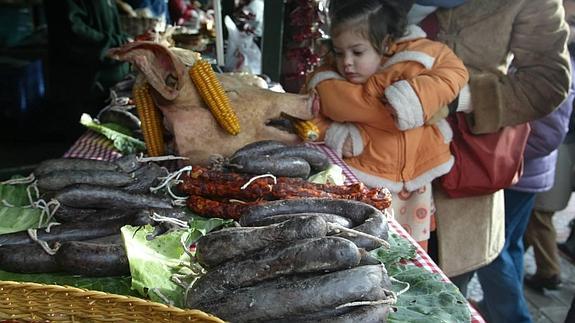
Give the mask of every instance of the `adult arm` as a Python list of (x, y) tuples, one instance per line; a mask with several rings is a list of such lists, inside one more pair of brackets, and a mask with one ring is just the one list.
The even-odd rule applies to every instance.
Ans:
[[(420, 40), (408, 51), (398, 53), (391, 60), (401, 56), (409, 57), (426, 67), (421, 73), (398, 80), (388, 86), (389, 82), (378, 74), (368, 80), (366, 87), (369, 94), (373, 96), (385, 98), (397, 119), (396, 124), (400, 130), (407, 130), (421, 126), (428, 121), (439, 111), (455, 99), (468, 82), (469, 74), (462, 61), (445, 45), (430, 40)], [(430, 51), (431, 55), (426, 53), (426, 49)]]
[(471, 129), (476, 133), (487, 133), (494, 132), (502, 127), (531, 121), (544, 116), (553, 111), (566, 97), (570, 84), (570, 64), (566, 44), (568, 33), (568, 27), (564, 19), (564, 13), (560, 0), (541, 0), (539, 1), (526, 1), (524, 6), (517, 15), (513, 25), (509, 48), (514, 57), (512, 63), (515, 68), (515, 72), (506, 74), (486, 71), (472, 71), (470, 78), (470, 85), (474, 122)]

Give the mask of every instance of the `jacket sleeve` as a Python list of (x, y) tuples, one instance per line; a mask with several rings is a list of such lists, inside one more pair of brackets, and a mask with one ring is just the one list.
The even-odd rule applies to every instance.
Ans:
[(336, 72), (330, 69), (322, 69), (311, 77), (307, 82), (306, 87), (309, 92), (315, 89), (320, 97), (321, 110), (330, 120), (338, 122), (351, 122), (367, 124), (377, 128), (384, 129), (391, 127), (396, 128), (393, 124), (392, 117), (392, 110), (380, 98), (370, 95), (365, 89), (365, 84), (354, 84), (347, 81)]
[[(474, 122), (471, 129), (476, 133), (488, 133), (496, 131), (502, 127), (527, 122), (542, 117), (554, 110), (566, 97), (570, 84), (570, 64), (566, 44), (568, 33), (568, 27), (564, 19), (564, 14), (560, 0), (542, 0), (540, 1), (525, 1), (525, 5), (517, 15), (512, 30), (512, 35), (509, 48), (514, 57), (512, 63), (516, 70), (512, 73), (505, 74), (498, 72), (491, 72), (483, 71), (471, 73), (470, 80), (471, 100)], [(473, 95), (479, 92), (483, 95)]]
[(529, 159), (538, 158), (546, 156), (558, 148), (565, 138), (569, 127), (569, 123), (572, 112), (574, 95), (572, 91), (557, 109), (550, 114), (540, 119), (530, 122), (531, 130), (526, 146), (524, 155), (525, 159)]
[(407, 130), (422, 126), (429, 120), (442, 108), (454, 100), (468, 81), (469, 75), (467, 69), (461, 60), (445, 45), (438, 42), (425, 41), (424, 46), (440, 47), (432, 57), (422, 52), (415, 54), (421, 56), (420, 60), (422, 64), (429, 64), (422, 72), (412, 77), (390, 83), (385, 77), (385, 73), (380, 73), (370, 79), (366, 85), (370, 94), (381, 97), (383, 94), (397, 119), (396, 124), (400, 130)]

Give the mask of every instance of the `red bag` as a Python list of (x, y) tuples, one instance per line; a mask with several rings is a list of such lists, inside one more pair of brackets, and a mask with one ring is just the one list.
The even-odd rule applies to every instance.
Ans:
[(454, 165), (448, 173), (439, 178), (440, 185), (450, 198), (469, 197), (493, 193), (501, 189), (509, 187), (516, 183), (521, 175), (523, 167), (523, 155), (530, 130), (529, 123), (506, 127), (495, 133), (475, 135), (471, 132), (464, 114), (459, 112), (446, 117), (453, 131), (453, 137), (450, 148), (455, 160)]

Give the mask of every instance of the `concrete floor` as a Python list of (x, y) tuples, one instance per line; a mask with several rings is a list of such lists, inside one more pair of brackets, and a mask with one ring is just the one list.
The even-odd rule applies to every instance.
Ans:
[[(525, 286), (525, 296), (527, 300), (534, 323), (574, 323), (572, 322), (565, 322), (565, 318), (572, 300), (575, 295), (575, 264), (571, 262), (561, 254), (561, 277), (563, 282), (560, 289), (555, 291), (545, 290), (543, 294), (533, 290)], [(566, 239), (570, 231), (568, 224), (571, 219), (575, 218), (575, 196), (572, 197), (566, 209), (556, 213), (553, 219), (558, 234), (557, 241), (562, 242)], [(478, 301), (482, 299), (483, 295), (480, 285), (476, 277), (470, 282), (468, 298)], [(525, 273), (534, 273), (536, 267), (532, 249), (528, 249), (525, 255)]]

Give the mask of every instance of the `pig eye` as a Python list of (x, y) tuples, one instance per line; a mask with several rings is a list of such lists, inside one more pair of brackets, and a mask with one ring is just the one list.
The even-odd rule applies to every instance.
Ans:
[(172, 88), (175, 88), (177, 84), (177, 78), (171, 74), (168, 74), (165, 79), (165, 85)]

